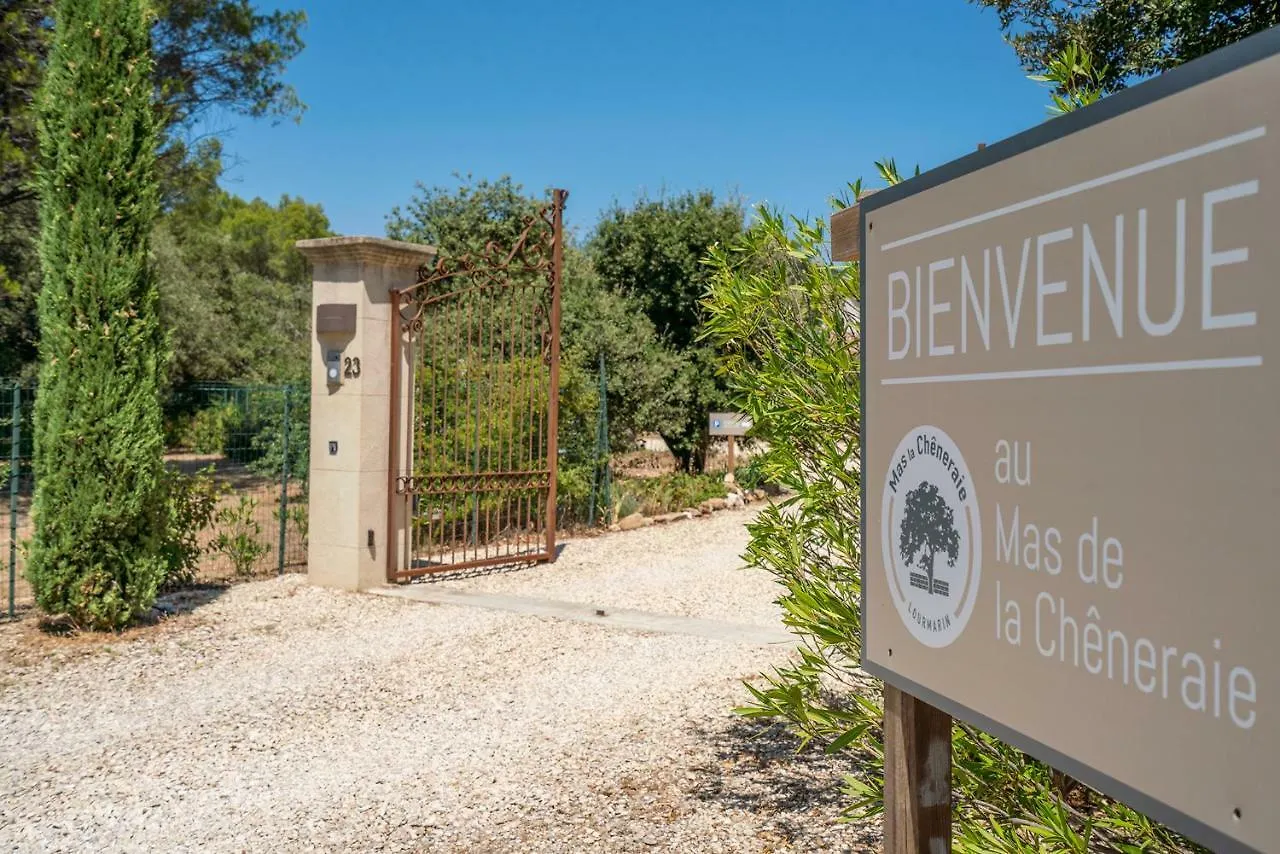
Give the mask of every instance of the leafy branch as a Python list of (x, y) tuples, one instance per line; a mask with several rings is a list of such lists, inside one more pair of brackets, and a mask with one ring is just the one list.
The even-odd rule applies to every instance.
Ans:
[[(782, 719), (806, 746), (849, 756), (854, 770), (844, 782), (848, 817), (866, 819), (884, 810), (881, 684), (861, 670), (860, 553), (859, 534), (861, 479), (859, 460), (861, 394), (857, 381), (860, 364), (857, 306), (860, 287), (858, 266), (829, 262), (826, 223), (801, 221), (762, 207), (745, 235), (712, 251), (707, 261), (712, 273), (703, 334), (724, 353), (719, 367), (736, 404), (750, 416), (769, 449), (758, 460), (763, 474), (791, 491), (788, 499), (764, 509), (752, 524), (744, 562), (774, 574), (785, 590), (778, 599), (784, 622), (800, 641), (795, 657), (746, 687), (752, 699), (737, 712), (750, 717)], [(953, 794), (956, 812), (955, 851), (977, 854), (996, 852), (1198, 852), (1200, 848), (1128, 807), (1078, 786), (1064, 791), (1052, 769), (973, 726), (958, 722), (953, 729)], [(891, 184), (903, 179), (892, 159), (877, 164), (882, 179)], [(854, 200), (862, 189), (858, 181), (849, 187)]]
[(1046, 72), (1029, 76), (1030, 80), (1053, 85), (1051, 96), (1053, 102), (1047, 109), (1051, 116), (1062, 115), (1087, 106), (1100, 100), (1104, 94), (1104, 83), (1109, 71), (1107, 66), (1097, 67), (1089, 52), (1072, 42), (1059, 54), (1048, 61)]

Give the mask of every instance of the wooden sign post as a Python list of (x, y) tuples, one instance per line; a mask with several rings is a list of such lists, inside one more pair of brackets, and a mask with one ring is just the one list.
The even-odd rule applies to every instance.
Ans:
[(945, 713), (886, 683), (884, 690), (885, 793), (884, 846), (885, 854), (943, 854), (952, 850), (951, 819), (952, 718)]
[(728, 440), (728, 472), (732, 476), (735, 470), (736, 462), (736, 439), (740, 436), (745, 436), (752, 426), (751, 418), (743, 413), (727, 412), (711, 412), (709, 416), (708, 431), (711, 436), (725, 436)]

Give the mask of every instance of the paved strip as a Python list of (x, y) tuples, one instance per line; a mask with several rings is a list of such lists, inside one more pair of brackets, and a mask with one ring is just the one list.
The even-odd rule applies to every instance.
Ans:
[(430, 603), (466, 606), (589, 623), (613, 628), (655, 633), (676, 634), (762, 646), (794, 644), (796, 638), (781, 626), (767, 627), (625, 609), (615, 609), (585, 604), (510, 595), (471, 592), (445, 588), (429, 584), (413, 584), (400, 586), (377, 588), (366, 591), (370, 594)]

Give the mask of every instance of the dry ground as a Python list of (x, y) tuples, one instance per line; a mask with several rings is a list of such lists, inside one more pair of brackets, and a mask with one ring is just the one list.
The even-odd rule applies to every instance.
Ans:
[[(819, 754), (795, 758), (793, 742), (778, 728), (745, 722), (728, 711), (747, 698), (741, 683), (787, 657), (788, 647), (639, 632), (516, 614), (315, 589), (297, 575), (189, 595), (188, 613), (113, 638), (52, 638), (38, 634), (31, 619), (0, 628), (0, 849), (15, 851), (122, 851), (751, 852), (878, 851), (877, 828), (841, 824), (836, 786), (847, 767)], [(557, 565), (447, 585), (769, 626), (777, 619), (772, 580), (738, 569), (747, 512), (728, 514), (568, 544)]]
[[(218, 504), (219, 509), (235, 507), (242, 496), (256, 502), (251, 515), (260, 528), (256, 535), (266, 548), (253, 575), (266, 576), (278, 571), (280, 479), (255, 474), (244, 466), (230, 463), (223, 456), (188, 453), (173, 453), (166, 455), (166, 462), (189, 475), (211, 466), (215, 480), (227, 491)], [(8, 608), (8, 572), (10, 548), (10, 504), (8, 491), (0, 492), (0, 608)], [(197, 581), (207, 584), (220, 584), (237, 580), (236, 568), (225, 556), (211, 552), (203, 557), (197, 575)], [(298, 571), (306, 565), (306, 544), (302, 530), (290, 519), (286, 525), (286, 570)], [(32, 612), (34, 599), (31, 588), (22, 573), (21, 545), (17, 555), (14, 588), (15, 612), (23, 618)], [(33, 532), (30, 494), (21, 494), (17, 502), (16, 532), (19, 545), (29, 539)], [(292, 506), (304, 499), (302, 484), (292, 481), (289, 485), (289, 500)], [(201, 534), (201, 544), (207, 548), (217, 534), (215, 524)]]

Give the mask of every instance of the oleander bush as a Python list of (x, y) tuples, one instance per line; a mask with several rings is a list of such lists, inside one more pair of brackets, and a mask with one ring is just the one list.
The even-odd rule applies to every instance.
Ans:
[[(881, 699), (873, 681), (860, 672), (859, 434), (861, 410), (857, 313), (859, 282), (857, 265), (832, 265), (827, 252), (825, 222), (789, 220), (763, 207), (744, 236), (712, 252), (708, 260), (713, 272), (704, 333), (724, 354), (720, 367), (739, 407), (754, 419), (754, 434), (768, 443), (768, 450), (752, 462), (753, 476), (783, 486), (790, 494), (763, 509), (750, 528), (747, 565), (769, 571), (783, 584), (784, 623), (801, 639), (797, 658), (748, 688), (753, 698), (740, 714), (784, 720), (803, 742), (848, 755), (854, 770), (844, 782), (850, 817), (869, 817), (883, 810), (884, 789)], [(1131, 809), (1079, 786), (1055, 784), (1053, 770), (972, 726), (956, 722), (953, 741), (954, 845), (958, 852), (1188, 852), (1202, 850)], [(897, 171), (886, 161), (881, 175), (897, 181)]]
[(173, 590), (193, 584), (202, 559), (209, 549), (202, 543), (202, 536), (213, 524), (219, 501), (226, 490), (213, 478), (213, 467), (207, 467), (192, 475), (170, 468), (166, 469), (164, 479), (167, 508), (167, 523), (162, 551), (166, 561), (166, 572), (161, 588), (165, 590)]

